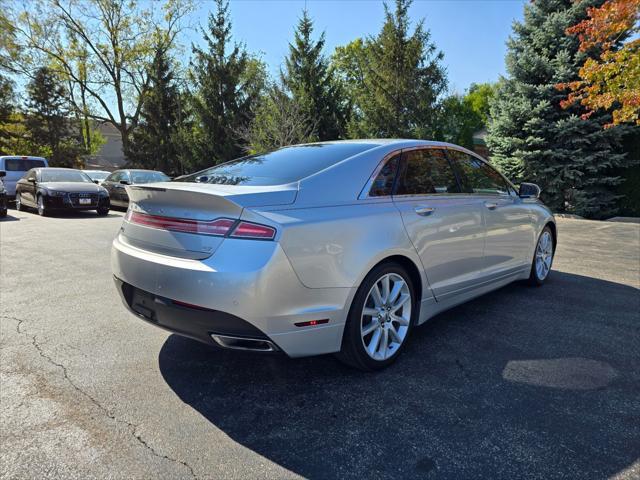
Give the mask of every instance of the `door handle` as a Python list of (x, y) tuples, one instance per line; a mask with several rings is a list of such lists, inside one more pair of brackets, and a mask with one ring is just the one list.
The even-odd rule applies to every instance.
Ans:
[(418, 206), (414, 208), (414, 210), (418, 215), (423, 216), (428, 216), (432, 214), (435, 210), (436, 209), (432, 207)]
[(498, 206), (498, 204), (494, 202), (485, 202), (485, 207), (489, 209), (490, 210), (495, 210)]

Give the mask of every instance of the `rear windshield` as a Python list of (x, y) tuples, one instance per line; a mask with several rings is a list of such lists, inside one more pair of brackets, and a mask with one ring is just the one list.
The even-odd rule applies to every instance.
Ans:
[(5, 159), (5, 171), (27, 171), (33, 168), (45, 167), (45, 163), (43, 160), (27, 159)]
[(168, 181), (170, 177), (160, 172), (152, 172), (154, 171), (146, 172), (139, 172), (131, 171), (131, 183), (136, 184), (156, 182), (161, 182)]
[(309, 176), (333, 165), (345, 159), (368, 150), (377, 146), (376, 144), (350, 143), (339, 143), (337, 144), (315, 144), (287, 147), (268, 153), (245, 157), (212, 167), (208, 169), (177, 179), (177, 181), (236, 185), (254, 185), (259, 186), (284, 184), (294, 182)]
[(57, 170), (43, 169), (41, 172), (41, 182), (91, 182), (91, 179), (85, 174), (83, 172), (71, 170)]

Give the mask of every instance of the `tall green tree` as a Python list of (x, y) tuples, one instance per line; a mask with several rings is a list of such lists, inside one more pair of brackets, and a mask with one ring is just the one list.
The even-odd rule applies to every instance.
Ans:
[(7, 151), (8, 143), (11, 136), (9, 126), (12, 121), (11, 115), (12, 115), (14, 108), (14, 97), (13, 84), (10, 80), (0, 73), (0, 154), (6, 153), (4, 154), (12, 153)]
[(464, 95), (457, 94), (449, 95), (443, 102), (441, 119), (438, 126), (441, 130), (440, 138), (445, 141), (463, 146), (469, 149), (473, 149), (473, 134), (487, 127), (489, 116), (489, 103), (495, 92), (495, 85), (488, 83), (472, 84)]
[(493, 162), (515, 181), (527, 179), (539, 183), (543, 190), (543, 198), (555, 211), (566, 211), (590, 217), (604, 217), (615, 213), (617, 197), (614, 189), (621, 179), (613, 173), (615, 168), (625, 166), (628, 162), (621, 150), (620, 141), (624, 130), (619, 128), (602, 129), (611, 119), (610, 115), (603, 113), (593, 114), (587, 121), (580, 118), (586, 111), (578, 104), (564, 110), (560, 104), (565, 95), (556, 89), (555, 84), (574, 81), (586, 56), (598, 52), (579, 52), (579, 39), (566, 34), (566, 29), (586, 18), (587, 7), (601, 4), (603, 0), (538, 0), (524, 6), (524, 21), (514, 23), (512, 35), (509, 40), (506, 61), (508, 77), (501, 82), (491, 108), (491, 117), (487, 139)]
[(32, 146), (48, 157), (52, 166), (63, 166), (72, 167), (76, 165), (82, 152), (82, 148), (78, 141), (78, 132), (75, 132), (70, 120), (68, 105), (68, 94), (59, 77), (49, 67), (40, 67), (26, 88), (28, 98), (26, 102), (25, 124)]
[(209, 16), (208, 29), (202, 31), (207, 48), (193, 47), (194, 58), (191, 65), (192, 79), (195, 89), (192, 100), (196, 124), (193, 134), (193, 168), (202, 168), (242, 155), (242, 147), (238, 132), (250, 122), (264, 86), (265, 76), (263, 65), (247, 53), (244, 45), (232, 42), (230, 17), (228, 10), (228, 1), (216, 0), (217, 11)]
[(163, 171), (167, 173), (178, 174), (185, 173), (180, 162), (178, 135), (179, 122), (182, 117), (182, 109), (180, 95), (174, 77), (174, 73), (168, 53), (164, 44), (156, 44), (154, 59), (151, 65), (149, 74), (150, 84), (144, 95), (138, 126), (132, 133), (129, 146), (125, 153), (129, 163), (133, 166)]
[(343, 95), (338, 83), (334, 79), (334, 75), (327, 59), (322, 52), (326, 41), (324, 31), (315, 42), (312, 37), (313, 29), (313, 22), (305, 9), (296, 29), (293, 43), (289, 43), (289, 54), (285, 59), (285, 68), (281, 75), (283, 83), (291, 93), (293, 101), (298, 104), (300, 112), (303, 116), (314, 121), (313, 132), (318, 140), (331, 140), (343, 137), (345, 133), (346, 122)]
[(338, 50), (333, 60), (345, 83), (357, 82), (349, 91), (354, 96), (353, 117), (350, 127), (350, 135), (355, 136), (429, 138), (437, 135), (441, 95), (445, 92), (447, 85), (446, 72), (442, 65), (443, 55), (432, 41), (429, 30), (425, 28), (424, 21), (420, 21), (411, 34), (409, 12), (411, 0), (396, 0), (393, 11), (385, 2), (385, 22), (379, 34), (365, 41), (357, 40)]

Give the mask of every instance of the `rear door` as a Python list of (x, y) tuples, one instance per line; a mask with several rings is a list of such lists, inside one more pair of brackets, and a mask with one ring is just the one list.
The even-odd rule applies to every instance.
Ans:
[(492, 167), (482, 160), (464, 152), (452, 149), (448, 152), (458, 170), (462, 185), (463, 191), (478, 199), (481, 204), (487, 232), (484, 253), (487, 280), (497, 279), (516, 272), (531, 265), (535, 233), (528, 206), (522, 202), (511, 185)]
[(406, 230), (422, 261), (431, 287), (438, 300), (472, 289), (479, 283), (484, 262), (483, 257), (485, 230), (482, 219), (481, 202), (471, 196), (462, 194), (461, 188), (444, 149), (436, 148), (413, 149), (403, 152), (400, 170), (393, 197), (394, 202), (401, 213)]

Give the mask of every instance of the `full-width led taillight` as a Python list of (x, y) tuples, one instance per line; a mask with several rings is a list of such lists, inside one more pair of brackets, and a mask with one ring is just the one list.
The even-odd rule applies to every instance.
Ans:
[(275, 236), (276, 230), (271, 227), (255, 223), (223, 218), (207, 221), (168, 217), (147, 214), (130, 210), (125, 218), (128, 222), (157, 229), (187, 233), (218, 236), (227, 236), (237, 238), (272, 240)]

